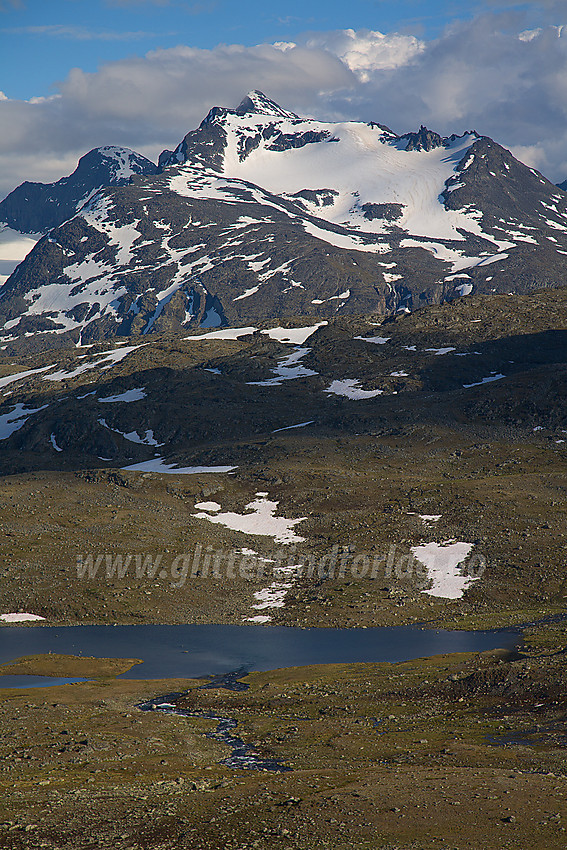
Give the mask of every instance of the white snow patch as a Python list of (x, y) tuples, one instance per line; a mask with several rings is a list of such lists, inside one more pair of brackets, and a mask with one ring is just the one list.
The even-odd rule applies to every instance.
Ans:
[(38, 408), (26, 408), (24, 404), (18, 403), (10, 413), (0, 415), (0, 440), (8, 439), (12, 434), (23, 427), (30, 416), (48, 407), (48, 405), (44, 405)]
[(310, 336), (321, 327), (327, 325), (328, 321), (322, 321), (312, 326), (293, 328), (287, 328), (277, 327), (262, 331), (262, 333), (267, 335), (272, 339), (276, 340), (281, 343), (289, 343), (297, 345), (303, 345)]
[(188, 341), (215, 340), (236, 340), (242, 336), (252, 334), (258, 329), (254, 327), (243, 327), (241, 328), (226, 328), (218, 331), (214, 331), (206, 334), (185, 337), (184, 339)]
[[(266, 335), (273, 339), (282, 343), (289, 343), (297, 345), (302, 345), (318, 328), (328, 324), (325, 320), (314, 325), (295, 328), (289, 328), (277, 327), (261, 331), (261, 333)], [(238, 328), (225, 328), (205, 334), (185, 337), (184, 339), (188, 341), (215, 340), (237, 340), (242, 336), (252, 334), (258, 330), (256, 327), (249, 326)]]
[(278, 608), (284, 607), (285, 602), (285, 598), (289, 590), (293, 585), (292, 583), (274, 582), (267, 588), (254, 592), (253, 596), (257, 600), (256, 604), (252, 604), (252, 608), (259, 610)]
[(252, 512), (245, 514), (240, 514), (233, 512), (218, 513), (212, 516), (208, 513), (202, 513), (192, 514), (196, 518), (205, 519), (211, 522), (220, 524), (228, 528), (247, 534), (273, 537), (275, 542), (287, 545), (294, 543), (304, 542), (305, 538), (295, 534), (292, 529), (308, 517), (303, 517), (292, 519), (275, 515), (279, 502), (268, 500), (266, 493), (256, 493), (257, 498), (245, 506), (245, 510)]
[(271, 433), (276, 433), (288, 430), (291, 430), (305, 427), (311, 424), (313, 424), (314, 420), (303, 422), (298, 424), (284, 427), (282, 428), (276, 429)]
[(349, 300), (351, 292), (349, 288), (342, 293), (325, 299), (314, 299), (310, 302), (313, 304), (317, 304), (319, 305), (330, 301), (337, 300)]
[[(86, 363), (69, 372), (62, 370), (53, 373), (44, 377), (43, 380), (58, 381), (69, 380), (86, 371), (101, 367), (103, 371), (111, 368), (135, 350), (144, 346), (143, 345), (130, 346), (122, 347), (113, 351), (101, 352), (93, 356), (97, 358), (96, 362)], [(91, 355), (81, 355), (81, 358), (87, 356)]]
[(155, 440), (153, 430), (150, 429), (146, 430), (145, 435), (141, 438), (137, 431), (127, 432), (123, 432), (118, 429), (111, 428), (107, 423), (105, 419), (97, 419), (98, 423), (114, 433), (120, 434), (123, 438), (133, 443), (157, 447), (161, 447), (165, 443), (159, 443)]
[(252, 382), (247, 382), (248, 385), (255, 386), (280, 386), (283, 381), (292, 380), (305, 377), (315, 376), (319, 373), (304, 366), (299, 361), (312, 349), (299, 347), (295, 349), (292, 353), (285, 358), (279, 361), (277, 366), (271, 370), (275, 377), (264, 381)]
[(209, 467), (199, 466), (175, 468), (175, 464), (166, 464), (163, 458), (154, 458), (154, 459), (124, 467), (123, 470), (127, 471), (156, 472), (166, 474), (184, 474), (217, 473), (227, 473), (237, 469), (237, 466), (213, 466)]
[[(212, 512), (221, 511), (221, 505), (215, 502), (200, 502), (195, 504), (195, 509), (202, 510)], [(258, 554), (251, 550), (241, 551), (245, 554)]]
[(32, 375), (39, 374), (53, 368), (55, 364), (40, 368), (24, 371), (10, 375), (4, 376), (0, 378), (0, 388), (8, 385), (18, 380), (28, 377)]
[(260, 289), (260, 285), (256, 285), (248, 289), (243, 293), (232, 300), (237, 301), (242, 300), (256, 293)]
[(143, 388), (134, 388), (117, 395), (107, 397), (98, 399), (99, 403), (112, 403), (125, 402), (127, 403), (141, 400), (146, 397), (146, 393)]
[(45, 620), (45, 618), (38, 615), (27, 613), (8, 613), (0, 615), (0, 620), (11, 623), (20, 622), (36, 621)]
[(439, 544), (434, 542), (423, 545), (412, 547), (411, 550), (416, 559), (427, 568), (429, 577), (432, 581), (432, 587), (422, 592), (432, 596), (450, 599), (461, 598), (464, 592), (477, 577), (463, 575), (461, 566), (472, 550), (473, 544), (461, 542)]
[(52, 433), (50, 436), (50, 441), (52, 446), (56, 452), (62, 452), (63, 450), (57, 443), (55, 435)]
[(494, 374), (496, 375), (489, 376), (482, 379), (481, 381), (469, 384), (463, 385), (464, 388), (469, 388), (482, 385), (488, 383), (499, 380), (506, 377), (504, 374)]
[(378, 344), (382, 345), (388, 342), (391, 338), (387, 338), (378, 336), (371, 337), (357, 336), (353, 339), (365, 341), (369, 343)]
[(364, 390), (360, 388), (360, 379), (344, 379), (342, 380), (334, 380), (331, 384), (325, 391), (326, 393), (358, 400), (374, 397), (383, 393), (383, 390), (378, 389), (374, 390)]

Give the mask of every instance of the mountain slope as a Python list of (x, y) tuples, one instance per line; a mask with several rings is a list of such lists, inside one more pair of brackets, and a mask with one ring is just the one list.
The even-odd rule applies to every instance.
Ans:
[[(235, 525), (227, 520), (252, 517), (251, 501), (267, 497), (281, 518), (297, 519), (298, 545), (290, 553), (294, 565), (327, 555), (336, 547), (373, 558), (394, 548), (405, 558), (413, 545), (468, 541), (486, 561), (486, 575), (469, 587), (458, 608), (445, 608), (449, 618), (480, 603), (487, 614), (510, 617), (511, 605), (522, 619), (531, 605), (547, 605), (551, 595), (564, 607), (564, 568), (567, 404), (567, 287), (518, 296), (482, 295), (424, 309), (381, 325), (364, 317), (339, 317), (305, 328), (289, 322), (191, 334), (184, 337), (150, 336), (126, 345), (107, 343), (91, 347), (0, 359), (0, 475), (8, 476), (2, 485), (4, 578), (1, 598), (12, 600), (5, 611), (27, 610), (55, 620), (111, 617), (111, 623), (148, 615), (146, 600), (132, 608), (130, 590), (141, 586), (128, 575), (126, 597), (116, 598), (114, 582), (90, 585), (70, 580), (78, 552), (147, 552), (188, 553), (199, 543), (204, 550), (251, 550), (274, 559), (280, 546), (266, 526)], [(347, 574), (348, 596), (336, 595), (332, 583), (310, 574), (289, 592), (284, 608), (264, 612), (283, 624), (322, 625), (386, 624), (394, 614), (421, 621), (433, 618), (440, 600), (426, 595), (420, 576), (389, 568), (369, 583), (369, 576)], [(237, 621), (250, 616), (251, 583), (241, 605), (233, 580), (225, 603), (218, 583), (205, 580), (198, 601), (192, 574), (180, 605), (166, 602), (166, 617), (192, 622), (206, 611)], [(227, 523), (216, 525), (215, 502)], [(397, 609), (402, 586), (408, 608)], [(358, 598), (356, 615), (349, 603), (353, 594)]]
[(173, 150), (160, 155), (160, 174), (139, 178), (131, 185), (106, 188), (95, 194), (77, 215), (44, 237), (11, 277), (0, 294), (0, 320), (7, 344), (13, 344), (26, 334), (41, 332), (41, 344), (62, 345), (61, 335), (85, 342), (115, 335), (174, 331), (282, 316), (332, 316), (338, 313), (384, 315), (477, 292), (519, 292), (566, 283), (567, 229), (567, 195), (493, 141), (474, 132), (443, 138), (425, 128), (399, 137), (382, 125), (350, 122), (330, 124), (297, 117), (258, 92), (251, 92), (235, 110), (217, 107)]

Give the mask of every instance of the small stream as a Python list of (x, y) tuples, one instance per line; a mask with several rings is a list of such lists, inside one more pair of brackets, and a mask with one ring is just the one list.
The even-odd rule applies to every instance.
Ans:
[[(223, 688), (241, 692), (250, 687), (240, 679), (251, 671), (269, 671), (277, 668), (334, 663), (385, 662), (392, 663), (454, 652), (481, 652), (498, 648), (512, 648), (518, 645), (521, 634), (515, 629), (484, 631), (448, 631), (411, 626), (347, 629), (209, 625), (151, 625), (109, 626), (32, 627), (0, 626), (0, 664), (27, 655), (52, 653), (107, 658), (136, 658), (142, 660), (117, 679), (207, 679), (202, 688)], [(185, 694), (180, 692), (153, 698), (136, 706), (143, 711), (154, 711), (186, 717), (199, 717), (215, 721), (218, 726), (206, 736), (230, 746), (231, 754), (220, 763), (232, 768), (284, 772), (292, 770), (279, 760), (265, 758), (234, 733), (239, 721), (208, 711), (195, 711), (178, 707), (176, 701)], [(39, 677), (34, 685), (28, 676), (0, 677), (0, 687), (26, 687), (24, 683), (16, 684), (15, 679), (27, 680), (27, 686), (42, 687), (76, 681)]]
[[(231, 748), (231, 755), (219, 762), (229, 768), (278, 772), (292, 771), (290, 767), (283, 765), (279, 759), (267, 759), (255, 752), (254, 748), (232, 733), (239, 723), (236, 719), (221, 716), (209, 711), (196, 711), (180, 708), (176, 705), (176, 700), (185, 695), (184, 693), (174, 693), (147, 701), (137, 705), (141, 711), (159, 711), (166, 714), (187, 717), (197, 717), (217, 721), (216, 729), (205, 734), (207, 738), (219, 741)], [(245, 674), (239, 671), (226, 674), (227, 678), (234, 681), (234, 676)], [(230, 687), (231, 690), (242, 690), (250, 687), (244, 683), (238, 682), (242, 687)], [(219, 684), (208, 683), (203, 688), (223, 686)]]

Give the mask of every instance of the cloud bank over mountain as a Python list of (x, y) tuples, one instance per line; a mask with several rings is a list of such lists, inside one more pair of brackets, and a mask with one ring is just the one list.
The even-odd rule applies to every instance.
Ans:
[(449, 28), (436, 40), (426, 41), (404, 34), (346, 30), (303, 34), (293, 42), (252, 46), (221, 45), (209, 50), (182, 45), (104, 64), (93, 74), (74, 67), (51, 96), (22, 101), (0, 97), (0, 121), (4, 129), (0, 141), (0, 198), (25, 179), (52, 181), (72, 170), (79, 156), (92, 147), (107, 144), (127, 145), (152, 158), (201, 121), (212, 103), (234, 107), (248, 89), (260, 88), (288, 109), (326, 120), (376, 120), (401, 133), (425, 124), (443, 134), (475, 128), (509, 147), (517, 157), (543, 171), (551, 180), (563, 180), (567, 174), (567, 27), (554, 26), (528, 31), (520, 29), (521, 20), (512, 12), (483, 15)]

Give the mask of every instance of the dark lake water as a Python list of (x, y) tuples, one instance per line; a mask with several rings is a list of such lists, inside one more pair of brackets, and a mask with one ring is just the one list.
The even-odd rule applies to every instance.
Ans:
[(220, 625), (173, 625), (94, 626), (55, 627), (35, 626), (31, 627), (11, 626), (0, 627), (0, 664), (25, 655), (55, 653), (114, 658), (138, 658), (144, 661), (120, 677), (129, 679), (193, 678), (240, 669), (263, 671), (284, 667), (331, 663), (380, 662), (398, 662), (445, 653), (479, 651), (517, 646), (521, 634), (514, 630), (474, 631), (446, 631), (407, 626), (360, 629), (300, 628)]

